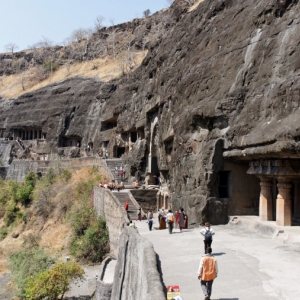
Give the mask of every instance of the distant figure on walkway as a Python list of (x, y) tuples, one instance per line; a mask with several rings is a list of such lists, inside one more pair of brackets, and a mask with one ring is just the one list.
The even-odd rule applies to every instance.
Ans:
[(147, 222), (148, 222), (148, 225), (149, 231), (152, 231), (153, 221), (152, 217), (150, 218), (149, 218)]
[(160, 218), (163, 216), (165, 216), (164, 208), (162, 208), (158, 210), (158, 222), (160, 222)]
[(153, 214), (152, 211), (148, 211), (147, 216), (147, 218), (148, 220), (153, 218)]
[(163, 207), (159, 212), (158, 218), (159, 220), (159, 229), (166, 229), (165, 213)]
[(167, 222), (168, 224), (169, 234), (172, 234), (174, 224), (175, 218), (173, 213), (171, 209), (167, 212), (169, 213), (166, 215)]
[(207, 248), (211, 248), (211, 246), (213, 238), (212, 236), (215, 234), (214, 230), (210, 227), (210, 223), (206, 221), (205, 226), (200, 232), (203, 236), (204, 246), (204, 250), (206, 254), (207, 252)]
[(140, 207), (137, 211), (137, 216), (136, 220), (142, 221), (141, 220), (142, 218), (141, 209)]
[(188, 216), (184, 211), (184, 229), (188, 229)]
[(127, 199), (124, 205), (125, 210), (128, 211), (129, 204)]
[(179, 224), (180, 232), (182, 232), (182, 230), (184, 227), (184, 212), (183, 208), (180, 208), (178, 215), (179, 222), (178, 222)]
[(213, 280), (217, 277), (218, 271), (217, 260), (211, 254), (212, 250), (209, 246), (207, 249), (207, 254), (202, 257), (200, 263), (198, 270), (198, 278), (200, 281), (201, 287), (203, 292), (205, 296), (204, 300), (209, 300), (212, 292), (212, 288)]

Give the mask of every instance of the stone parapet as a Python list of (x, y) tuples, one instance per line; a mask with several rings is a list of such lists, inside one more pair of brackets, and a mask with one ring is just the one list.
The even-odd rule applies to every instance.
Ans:
[(147, 240), (139, 235), (136, 229), (131, 227), (124, 227), (119, 244), (119, 253), (115, 270), (112, 294), (111, 299), (117, 299), (121, 300), (134, 299), (165, 300), (165, 296), (163, 287), (157, 267), (156, 253), (155, 252), (152, 244)]
[[(109, 190), (97, 187), (94, 187), (94, 207), (98, 215), (105, 218), (109, 232), (111, 256), (117, 259), (112, 287), (102, 281), (104, 275), (100, 275), (100, 279), (97, 283), (96, 299), (108, 299), (111, 291), (111, 299), (150, 299), (161, 300), (165, 299), (164, 288), (158, 270), (156, 256), (153, 246), (149, 241), (139, 235), (136, 229), (132, 227), (126, 226), (130, 222), (124, 209), (117, 198)], [(101, 274), (105, 272), (106, 261), (104, 261)]]
[(106, 221), (109, 232), (110, 245), (111, 255), (116, 258), (118, 256), (119, 238), (122, 232), (123, 227), (130, 222), (124, 209), (117, 198), (107, 189), (96, 187), (94, 187), (94, 207), (98, 216), (102, 216)]

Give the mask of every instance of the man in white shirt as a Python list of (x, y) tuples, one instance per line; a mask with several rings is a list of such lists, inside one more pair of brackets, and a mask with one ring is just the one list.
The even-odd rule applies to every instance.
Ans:
[(210, 227), (210, 223), (206, 221), (205, 226), (200, 232), (201, 235), (203, 235), (204, 246), (204, 250), (206, 254), (207, 252), (207, 250), (205, 250), (209, 247), (211, 248), (212, 241), (213, 239), (213, 235), (215, 234), (214, 230)]
[(166, 216), (166, 219), (168, 224), (169, 234), (172, 234), (172, 232), (174, 224), (174, 219), (175, 221), (174, 215), (172, 211), (173, 210), (169, 210)]

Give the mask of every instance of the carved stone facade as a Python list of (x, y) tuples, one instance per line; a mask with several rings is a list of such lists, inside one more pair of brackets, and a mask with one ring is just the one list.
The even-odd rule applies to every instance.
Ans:
[(261, 220), (268, 221), (276, 220), (276, 224), (280, 226), (292, 226), (292, 218), (300, 218), (300, 183), (299, 185), (300, 177), (300, 161), (296, 160), (274, 160), (259, 160), (250, 162), (250, 166), (247, 172), (249, 174), (256, 175), (260, 180), (260, 186), (261, 190), (260, 192), (259, 215)]

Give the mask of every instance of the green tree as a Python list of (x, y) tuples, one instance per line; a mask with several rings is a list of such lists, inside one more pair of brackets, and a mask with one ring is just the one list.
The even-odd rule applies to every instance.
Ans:
[(16, 283), (18, 287), (19, 291), (19, 296), (24, 296), (24, 291), (26, 284), (26, 278), (36, 275), (36, 274), (46, 270), (53, 264), (53, 260), (50, 256), (45, 253), (43, 249), (39, 247), (35, 237), (31, 236), (28, 236), (27, 241), (22, 247), (20, 251), (13, 253), (10, 257), (9, 267), (12, 273), (12, 277)]
[(63, 299), (66, 292), (69, 288), (72, 279), (83, 279), (84, 271), (79, 264), (74, 261), (70, 261), (68, 262), (62, 262), (55, 265), (49, 270), (39, 273), (34, 276), (29, 277), (26, 284), (25, 293), (27, 300), (40, 300), (44, 299), (51, 300)]
[(85, 262), (91, 262), (98, 263), (102, 261), (105, 256), (109, 251), (109, 235), (106, 224), (105, 220), (101, 218), (94, 220), (92, 224), (84, 231), (83, 235), (79, 236), (75, 236), (72, 241), (71, 249), (71, 253), (77, 258)]

